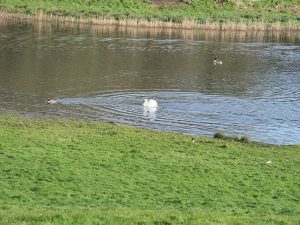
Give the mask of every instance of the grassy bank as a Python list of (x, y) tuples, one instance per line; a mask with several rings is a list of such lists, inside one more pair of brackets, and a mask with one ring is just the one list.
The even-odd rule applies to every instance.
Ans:
[(299, 13), (300, 11), (299, 0), (279, 0), (275, 1), (267, 0), (260, 1), (242, 0), (238, 1), (228, 0), (219, 1), (207, 0), (193, 0), (171, 1), (173, 0), (158, 1), (144, 0), (146, 1), (132, 0), (65, 0), (53, 1), (47, 0), (43, 1), (39, 0), (0, 0), (0, 9), (3, 13), (16, 15), (20, 17), (29, 16), (28, 18), (43, 20), (56, 19), (63, 21), (68, 21), (101, 24), (115, 24), (131, 26), (150, 27), (171, 27), (193, 29), (212, 29), (235, 30), (300, 30), (300, 20)]
[[(268, 146), (252, 143), (241, 143), (230, 140), (222, 140), (196, 136), (194, 144), (190, 136), (178, 134), (150, 131), (108, 123), (54, 119), (28, 119), (11, 116), (0, 116), (0, 224), (299, 224), (299, 162), (300, 146)], [(269, 159), (273, 162), (268, 164)]]

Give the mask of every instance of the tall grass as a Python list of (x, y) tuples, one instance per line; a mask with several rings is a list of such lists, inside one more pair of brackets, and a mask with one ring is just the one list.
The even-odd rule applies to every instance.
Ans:
[(68, 16), (59, 16), (51, 14), (45, 14), (41, 11), (28, 15), (20, 14), (13, 14), (5, 12), (0, 12), (0, 18), (11, 19), (15, 19), (35, 21), (55, 21), (61, 23), (85, 24), (98, 25), (114, 25), (130, 27), (149, 28), (163, 28), (188, 29), (192, 30), (196, 29), (207, 30), (239, 31), (296, 31), (300, 30), (300, 24), (295, 21), (290, 21), (287, 23), (276, 22), (274, 23), (266, 23), (262, 21), (256, 22), (245, 22), (247, 21), (235, 22), (230, 21), (221, 23), (219, 22), (213, 22), (197, 23), (199, 22), (185, 20), (180, 23), (176, 23), (171, 21), (167, 22), (157, 20), (153, 21), (149, 21), (141, 19), (119, 19), (117, 20), (112, 17), (83, 18), (79, 18)]
[[(150, 38), (156, 38), (159, 36), (165, 36), (170, 37), (176, 35), (180, 39), (186, 40), (201, 39), (209, 41), (233, 41), (231, 40), (249, 41), (254, 38), (258, 42), (265, 42), (266, 40), (270, 40), (279, 42), (283, 40), (287, 41), (291, 43), (298, 43), (300, 39), (300, 32), (294, 31), (279, 32), (275, 31), (266, 32), (262, 31), (255, 31), (249, 30), (239, 31), (231, 32), (233, 31), (215, 30), (187, 29), (159, 28), (151, 28), (153, 29), (131, 26), (126, 26), (96, 25), (84, 23), (77, 23), (57, 22), (52, 20), (49, 22), (39, 21), (33, 20), (35, 21), (31, 21), (32, 28), (37, 32), (41, 32), (46, 31), (49, 33), (53, 32), (53, 28), (57, 28), (64, 29), (66, 28), (75, 30), (80, 29), (84, 31), (92, 32), (97, 38), (100, 34), (107, 33), (113, 33), (117, 32), (121, 35), (124, 35), (136, 38), (147, 35)], [(0, 20), (0, 26), (4, 27), (9, 26), (18, 22), (22, 22), (24, 18), (14, 17), (13, 18)]]
[[(19, 1), (5, 0), (0, 0), (0, 10), (2, 13), (13, 14), (29, 19), (42, 20), (49, 20), (54, 19), (63, 22), (89, 23), (101, 25), (104, 24), (115, 24), (124, 26), (181, 28), (189, 29), (254, 30), (300, 30), (298, 11), (291, 10), (297, 6), (297, 2), (293, 2), (289, 4), (282, 0), (277, 1), (277, 5), (285, 8), (279, 12), (278, 7), (266, 1), (259, 5), (253, 4), (246, 4), (242, 7), (238, 6), (231, 1), (227, 1), (222, 5), (214, 3), (214, 1), (188, 1), (184, 4), (180, 4), (170, 7), (164, 6), (156, 7), (149, 1), (139, 1), (135, 0), (129, 1), (108, 0), (97, 1), (99, 0), (83, 1), (78, 0), (72, 1), (68, 0), (52, 1), (48, 0), (44, 1), (17, 0)], [(246, 3), (253, 1), (242, 1)]]

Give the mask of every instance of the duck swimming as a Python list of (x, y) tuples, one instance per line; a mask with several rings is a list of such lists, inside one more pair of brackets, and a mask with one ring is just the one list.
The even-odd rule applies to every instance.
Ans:
[(214, 61), (214, 65), (220, 64), (221, 65), (222, 65), (222, 61), (217, 59), (217, 57), (215, 57), (213, 63)]
[(149, 99), (144, 99), (144, 101), (143, 106), (146, 107), (152, 107), (150, 108), (154, 107), (157, 107), (158, 105), (156, 100), (152, 99), (148, 100)]
[(48, 98), (47, 101), (48, 104), (56, 104), (58, 102), (56, 100)]

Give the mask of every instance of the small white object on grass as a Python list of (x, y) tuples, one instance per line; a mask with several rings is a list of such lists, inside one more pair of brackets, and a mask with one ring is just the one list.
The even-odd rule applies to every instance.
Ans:
[(271, 164), (273, 162), (270, 160), (266, 162), (268, 163), (266, 164)]

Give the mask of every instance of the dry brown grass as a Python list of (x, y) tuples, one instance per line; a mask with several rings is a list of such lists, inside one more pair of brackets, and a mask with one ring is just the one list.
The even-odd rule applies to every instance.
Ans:
[[(128, 35), (134, 38), (137, 38), (146, 35), (151, 38), (155, 38), (158, 36), (166, 36), (173, 37), (174, 35), (179, 38), (185, 40), (203, 39), (204, 40), (213, 41), (250, 40), (254, 39), (259, 42), (262, 42), (268, 39), (275, 41), (280, 41), (283, 39), (292, 43), (297, 43), (300, 39), (300, 32), (294, 31), (281, 31), (275, 30), (275, 28), (271, 31), (266, 32), (262, 30), (255, 29), (234, 31), (230, 30), (211, 29), (207, 30), (203, 29), (181, 29), (158, 27), (151, 28), (138, 26), (134, 23), (130, 26), (121, 26), (115, 25), (114, 20), (111, 20), (110, 23), (100, 25), (97, 23), (88, 23), (62, 22), (59, 20), (44, 21), (40, 20), (31, 20), (33, 27), (37, 32), (45, 32), (43, 31), (51, 32), (53, 28), (64, 28), (86, 30), (93, 32), (95, 36), (102, 35), (103, 33), (113, 33), (117, 32), (121, 35)], [(15, 22), (25, 20), (21, 17), (5, 17), (11, 19), (0, 19), (0, 25), (5, 26)]]
[(55, 16), (51, 14), (45, 14), (41, 11), (37, 11), (31, 15), (16, 14), (12, 14), (4, 12), (0, 12), (0, 18), (7, 18), (15, 20), (45, 21), (54, 21), (66, 24), (71, 23), (80, 24), (103, 25), (114, 25), (130, 27), (147, 28), (175, 28), (191, 30), (211, 30), (234, 31), (300, 31), (300, 24), (296, 22), (292, 21), (285, 23), (278, 22), (272, 23), (265, 23), (264, 21), (256, 22), (250, 22), (242, 21), (238, 23), (234, 22), (226, 22), (222, 23), (216, 22), (212, 22), (198, 23), (194, 21), (190, 20), (185, 20), (181, 23), (168, 22), (158, 21), (148, 21), (144, 20), (132, 19), (115, 20), (114, 18), (110, 17), (84, 18), (80, 18)]

